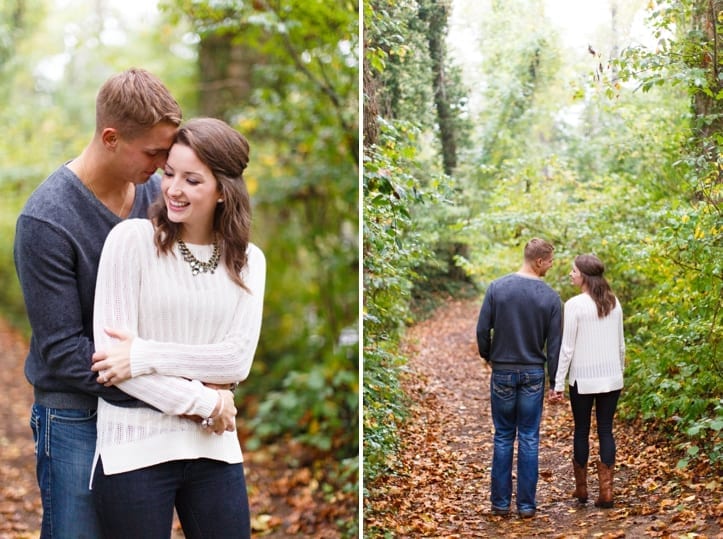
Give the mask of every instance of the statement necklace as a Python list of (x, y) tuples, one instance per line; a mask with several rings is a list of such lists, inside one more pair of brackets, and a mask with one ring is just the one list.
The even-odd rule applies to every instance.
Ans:
[(181, 253), (185, 262), (187, 262), (191, 267), (192, 275), (196, 276), (200, 273), (209, 273), (213, 274), (218, 265), (220, 258), (220, 251), (218, 241), (214, 241), (213, 246), (213, 252), (211, 258), (205, 262), (198, 260), (190, 251), (183, 240), (178, 239), (177, 242)]

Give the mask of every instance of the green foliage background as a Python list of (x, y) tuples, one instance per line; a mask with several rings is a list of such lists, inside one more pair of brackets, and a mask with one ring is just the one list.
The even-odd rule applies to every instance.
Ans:
[[(618, 34), (602, 33), (592, 52), (568, 50), (540, 0), (513, 0), (487, 3), (473, 55), (480, 60), (465, 72), (476, 84), (467, 91), (476, 108), (467, 109), (475, 130), (443, 197), (423, 197), (437, 191), (426, 179), (441, 166), (424, 96), (425, 66), (406, 52), (420, 39), (409, 20), (416, 16), (416, 2), (393, 5), (384, 1), (368, 1), (364, 22), (368, 41), (365, 58), (380, 85), (377, 96), (407, 80), (421, 80), (413, 95), (394, 93), (407, 101), (391, 115), (380, 112), (379, 124), (394, 126), (380, 144), (365, 144), (364, 197), (364, 448), (365, 484), (393, 467), (397, 425), (404, 420), (405, 402), (398, 383), (406, 368), (397, 346), (413, 308), (410, 287), (434, 275), (425, 260), (441, 241), (452, 241), (468, 246), (454, 260), (478, 286), (480, 298), (488, 282), (519, 267), (522, 247), (531, 236), (548, 237), (556, 246), (556, 263), (546, 280), (567, 299), (576, 293), (567, 276), (573, 257), (593, 251), (606, 263), (606, 273), (624, 308), (628, 349), (625, 388), (619, 412), (621, 419), (640, 422), (641, 428), (661, 432), (675, 450), (680, 467), (701, 461), (719, 467), (723, 461), (723, 367), (720, 341), (723, 294), (723, 194), (720, 117), (723, 110), (721, 86), (710, 63), (717, 42), (703, 31), (707, 2), (687, 0), (657, 8), (657, 2), (629, 2), (617, 15)], [(657, 47), (626, 47), (634, 14), (642, 10)], [(723, 38), (720, 20), (715, 21), (716, 36)], [(461, 9), (474, 3), (456, 2)]]
[[(230, 103), (222, 117), (248, 137), (253, 147), (247, 180), (254, 204), (253, 240), (266, 252), (268, 270), (262, 338), (250, 377), (237, 394), (242, 415), (252, 432), (249, 447), (259, 447), (281, 437), (294, 437), (316, 453), (323, 482), (355, 492), (358, 472), (358, 180), (359, 176), (358, 149), (358, 4), (354, 2), (191, 2), (171, 0), (160, 1), (160, 13), (151, 21), (132, 18), (119, 4), (76, 1), (27, 0), (4, 2), (0, 8), (0, 100), (0, 122), (4, 128), (0, 151), (0, 307), (3, 315), (27, 332), (23, 304), (11, 260), (15, 218), (30, 192), (56, 167), (77, 155), (93, 133), (95, 92), (110, 74), (134, 65), (151, 70), (166, 83), (183, 108), (185, 119), (199, 114), (199, 94), (205, 78), (198, 60), (199, 42), (214, 36), (229, 36), (263, 59), (252, 66), (248, 100)], [(353, 521), (344, 525), (355, 530)]]
[(398, 348), (406, 324), (412, 320), (411, 301), (416, 268), (431, 259), (433, 243), (430, 238), (432, 227), (419, 227), (417, 213), (423, 208), (429, 211), (432, 220), (442, 200), (442, 177), (439, 164), (421, 154), (423, 129), (433, 124), (433, 118), (429, 112), (432, 107), (430, 58), (425, 53), (423, 27), (416, 19), (416, 10), (413, 4), (383, 0), (364, 3), (364, 26), (367, 39), (364, 55), (368, 65), (364, 88), (365, 110), (376, 110), (377, 103), (385, 103), (389, 110), (387, 117), (365, 118), (365, 122), (372, 122), (378, 135), (375, 141), (365, 140), (363, 171), (363, 255), (364, 275), (363, 328), (364, 382), (363, 387), (364, 473), (365, 483), (386, 469), (388, 459), (398, 445), (397, 426), (405, 417), (405, 398), (399, 382), (399, 373), (403, 370), (405, 361)]

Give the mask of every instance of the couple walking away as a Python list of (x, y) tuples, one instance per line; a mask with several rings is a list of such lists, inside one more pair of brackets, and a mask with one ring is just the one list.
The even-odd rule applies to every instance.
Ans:
[(600, 491), (595, 506), (606, 508), (613, 507), (613, 472), (616, 450), (612, 427), (614, 415), (622, 387), (625, 352), (622, 308), (604, 276), (604, 264), (593, 254), (580, 255), (575, 258), (570, 274), (571, 282), (582, 292), (566, 301), (563, 311), (559, 294), (541, 280), (553, 264), (554, 247), (545, 240), (534, 238), (525, 245), (523, 265), (519, 271), (494, 280), (487, 289), (479, 315), (476, 332), (479, 354), (491, 365), (492, 373), (490, 384), (492, 417), (495, 429), (491, 479), (492, 515), (508, 515), (511, 507), (513, 451), (515, 436), (518, 441), (516, 507), (521, 518), (530, 518), (535, 515), (540, 423), (544, 399), (545, 362), (550, 380), (549, 401), (558, 402), (563, 399), (565, 378), (569, 376), (569, 395), (574, 420), (573, 467), (576, 487), (572, 495), (581, 503), (588, 502), (587, 467), (589, 455), (589, 435), (593, 404), (595, 408), (601, 460), (597, 464)]

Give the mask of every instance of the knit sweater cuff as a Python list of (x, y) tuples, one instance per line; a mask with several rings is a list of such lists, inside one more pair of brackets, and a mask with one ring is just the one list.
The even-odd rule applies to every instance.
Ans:
[(149, 350), (150, 347), (147, 341), (138, 337), (135, 337), (132, 342), (130, 352), (130, 363), (131, 377), (135, 377), (143, 375), (154, 373), (153, 360)]
[(215, 408), (218, 403), (219, 395), (218, 391), (212, 388), (204, 387), (202, 396), (197, 404), (194, 414), (203, 417), (209, 417), (212, 415)]

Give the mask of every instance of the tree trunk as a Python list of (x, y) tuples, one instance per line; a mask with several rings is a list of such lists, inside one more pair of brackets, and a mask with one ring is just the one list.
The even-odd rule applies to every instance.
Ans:
[(371, 68), (365, 54), (363, 60), (363, 144), (365, 150), (376, 143), (378, 139), (379, 133), (378, 119), (379, 111), (377, 92), (377, 87), (378, 83), (374, 78)]
[(448, 82), (445, 75), (446, 49), (445, 44), (449, 5), (447, 0), (421, 0), (419, 4), (419, 17), (427, 23), (428, 27), (426, 32), (432, 65), (434, 95), (442, 154), (443, 167), (446, 174), (451, 175), (457, 165), (457, 141), (454, 117), (447, 90)]
[(261, 60), (258, 53), (238, 43), (234, 43), (232, 35), (214, 35), (203, 37), (199, 47), (200, 90), (199, 109), (201, 115), (221, 118), (225, 118), (229, 110), (234, 110), (242, 103), (248, 100), (252, 89), (251, 79), (253, 66)]
[[(723, 0), (701, 0), (699, 7), (699, 21), (703, 31), (707, 37), (709, 45), (708, 50), (701, 60), (702, 66), (708, 70), (708, 78), (712, 95), (701, 92), (697, 92), (694, 97), (693, 106), (696, 117), (700, 119), (707, 116), (710, 120), (711, 115), (718, 115), (712, 121), (699, 123), (699, 135), (701, 139), (707, 139), (715, 133), (723, 132), (723, 119), (720, 101), (715, 97), (721, 89), (719, 62), (723, 59), (723, 49), (718, 30), (717, 15), (723, 8)], [(716, 159), (718, 155), (709, 155), (713, 148), (706, 148), (706, 159)]]

